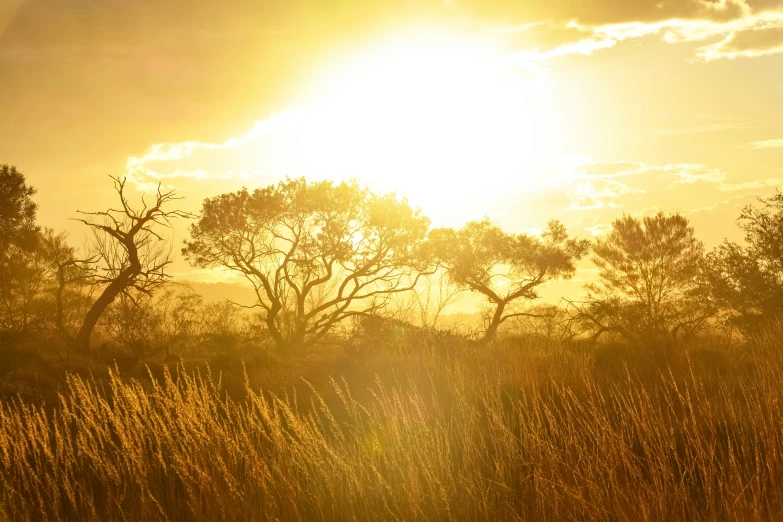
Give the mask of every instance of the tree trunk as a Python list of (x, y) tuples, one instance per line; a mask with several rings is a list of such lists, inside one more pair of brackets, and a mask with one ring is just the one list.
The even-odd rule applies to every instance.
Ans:
[(63, 294), (66, 284), (64, 270), (64, 265), (57, 263), (57, 275), (58, 287), (55, 294), (56, 304), (56, 324), (58, 332), (65, 342), (66, 348), (66, 361), (70, 361), (70, 356), (71, 346), (73, 343), (73, 339), (65, 328), (64, 321), (63, 298)]
[(503, 302), (498, 302), (497, 307), (491, 319), (482, 341), (487, 342), (491, 342), (495, 340), (497, 336), (497, 332), (500, 325), (505, 308), (507, 303)]
[(74, 340), (77, 347), (85, 351), (89, 351), (91, 334), (106, 309), (125, 288), (127, 288), (132, 279), (138, 275), (140, 271), (135, 269), (133, 265), (126, 269), (115, 279), (107, 286), (90, 308), (85, 317), (79, 330), (76, 335)]
[(268, 310), (265, 319), (268, 330), (278, 350), (282, 352), (287, 352), (290, 344), (284, 337), (281, 332), (277, 323), (277, 318), (282, 306), (277, 301), (273, 301), (270, 310)]

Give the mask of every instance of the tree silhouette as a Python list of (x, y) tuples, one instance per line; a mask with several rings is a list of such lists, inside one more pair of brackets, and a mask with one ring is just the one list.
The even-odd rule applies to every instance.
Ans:
[(708, 302), (702, 278), (703, 244), (695, 238), (693, 229), (686, 218), (678, 214), (671, 215), (659, 214), (640, 219), (625, 215), (613, 222), (613, 231), (595, 242), (593, 260), (599, 270), (598, 281), (587, 285), (588, 295), (586, 302), (577, 303), (570, 300), (572, 318), (593, 332), (593, 339), (607, 332), (618, 333), (629, 339), (644, 342), (656, 342), (673, 340), (681, 333), (699, 327), (713, 312)]
[(50, 322), (54, 305), (52, 296), (55, 291), (56, 268), (53, 262), (62, 252), (70, 250), (66, 245), (64, 233), (57, 234), (52, 229), (46, 228), (39, 231), (35, 247), (28, 250), (13, 249), (14, 254), (5, 267), (9, 268), (9, 276), (3, 279), (3, 283), (0, 287), (0, 330), (15, 332), (26, 336), (34, 329), (40, 329), (43, 323)]
[(707, 272), (713, 296), (724, 307), (730, 311), (730, 321), (738, 326), (746, 333), (752, 333), (761, 323), (783, 312), (783, 193), (777, 191), (769, 198), (759, 198), (760, 206), (746, 205), (738, 219), (738, 225), (745, 233), (745, 246), (726, 241), (707, 255)]
[(433, 273), (421, 278), (412, 292), (401, 294), (394, 299), (393, 310), (390, 318), (396, 319), (409, 323), (415, 323), (423, 328), (437, 329), (444, 312), (448, 307), (460, 299), (465, 289), (452, 283), (441, 268)]
[(588, 252), (589, 242), (568, 237), (565, 227), (559, 221), (551, 221), (541, 238), (524, 234), (509, 234), (487, 220), (470, 222), (459, 230), (448, 228), (434, 229), (429, 236), (429, 244), (435, 257), (450, 279), (459, 286), (481, 294), (493, 305), (483, 339), (489, 341), (494, 339), (501, 324), (510, 318), (531, 314), (523, 311), (514, 311), (512, 305), (519, 301), (537, 299), (537, 288), (552, 280), (571, 277), (575, 271), (575, 263)]
[(12, 166), (0, 165), (0, 330), (19, 333), (26, 331), (30, 324), (33, 305), (39, 293), (41, 283), (41, 271), (45, 269), (41, 263), (41, 257), (36, 250), (41, 229), (35, 223), (37, 207), (32, 198), (36, 193), (35, 189), (27, 184), (24, 175)]
[(24, 175), (13, 166), (2, 164), (0, 169), (0, 260), (5, 260), (9, 248), (13, 246), (24, 249), (30, 249), (35, 245), (40, 228), (35, 224), (37, 206), (32, 199), (36, 192), (34, 188), (27, 185)]
[(205, 200), (199, 221), (191, 227), (192, 240), (187, 242), (183, 253), (194, 265), (202, 267), (223, 267), (241, 274), (253, 287), (258, 307), (263, 310), (264, 320), (277, 347), (284, 350), (316, 343), (335, 325), (350, 316), (377, 312), (384, 307), (391, 295), (412, 289), (427, 266), (420, 247), (429, 226), (429, 220), (393, 194), (377, 195), (354, 182), (337, 184), (328, 181), (309, 183), (300, 177), (250, 192), (245, 189)]
[[(97, 296), (89, 307), (76, 334), (70, 340), (78, 349), (89, 350), (91, 334), (106, 309), (122, 293), (132, 300), (135, 292), (148, 295), (170, 279), (165, 268), (171, 263), (170, 252), (164, 238), (155, 230), (159, 227), (171, 227), (170, 219), (190, 216), (184, 211), (167, 209), (170, 204), (179, 199), (173, 190), (164, 191), (158, 186), (154, 203), (148, 206), (142, 196), (142, 208), (137, 210), (129, 202), (125, 192), (126, 179), (112, 178), (121, 205), (119, 209), (110, 208), (106, 211), (90, 212), (79, 212), (85, 217), (76, 219), (92, 229), (94, 240), (89, 254), (80, 260), (67, 255), (58, 262), (59, 296), (63, 291), (64, 287), (78, 280), (87, 280), (92, 288), (97, 290)], [(58, 310), (63, 310), (60, 302)], [(70, 271), (73, 275), (68, 277)]]

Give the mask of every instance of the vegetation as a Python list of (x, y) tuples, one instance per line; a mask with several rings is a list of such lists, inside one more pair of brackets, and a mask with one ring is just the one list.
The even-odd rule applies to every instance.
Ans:
[(39, 266), (29, 255), (35, 248), (40, 229), (35, 222), (37, 207), (32, 198), (35, 194), (35, 189), (27, 185), (23, 174), (14, 167), (0, 164), (0, 324), (3, 334), (26, 332), (29, 326), (35, 292), (26, 282), (44, 279), (38, 274)]
[(769, 318), (779, 314), (783, 307), (783, 193), (777, 191), (770, 197), (760, 199), (761, 207), (748, 206), (743, 209), (737, 223), (745, 233), (745, 244), (741, 245), (726, 241), (707, 257), (710, 286), (718, 302), (728, 311), (730, 323), (739, 326), (745, 333), (752, 332)]
[(491, 303), (494, 309), (489, 313), (484, 339), (490, 341), (496, 338), (499, 327), (510, 318), (530, 314), (523, 311), (511, 311), (517, 301), (537, 299), (536, 289), (552, 280), (571, 277), (575, 272), (575, 265), (587, 252), (590, 244), (586, 241), (569, 238), (565, 227), (557, 221), (550, 222), (547, 229), (540, 238), (524, 234), (509, 234), (487, 220), (469, 223), (457, 232), (452, 229), (435, 229), (430, 234), (430, 243), (435, 256), (449, 278), (454, 284), (482, 295)]
[[(743, 210), (738, 223), (746, 233), (746, 244), (725, 243), (708, 254), (682, 215), (622, 216), (609, 233), (592, 242), (575, 238), (556, 220), (539, 235), (508, 232), (488, 220), (470, 222), (461, 229), (430, 229), (429, 219), (394, 194), (377, 194), (360, 184), (287, 180), (269, 187), (224, 194), (205, 200), (182, 253), (195, 266), (239, 273), (256, 295), (255, 307), (209, 301), (169, 277), (173, 248), (165, 232), (171, 218), (192, 218), (175, 207), (176, 195), (159, 187), (152, 202), (133, 204), (123, 179), (114, 180), (121, 207), (79, 216), (95, 235), (83, 250), (69, 245), (66, 236), (36, 224), (35, 191), (13, 166), (0, 169), (0, 520), (775, 520), (783, 517), (783, 409), (779, 389), (782, 378), (783, 196), (779, 192)], [(445, 328), (444, 309), (469, 292), (488, 304), (484, 327), (473, 336)], [(572, 278), (590, 255), (596, 276), (586, 277), (583, 296), (535, 306), (542, 287), (553, 281)]]
[[(135, 520), (612, 520), (624, 521), (778, 520), (783, 513), (783, 410), (779, 388), (783, 373), (778, 329), (740, 353), (716, 343), (691, 344), (663, 361), (616, 345), (592, 350), (585, 346), (505, 342), (488, 347), (410, 335), (397, 345), (382, 343), (394, 337), (373, 328), (369, 342), (337, 355), (322, 352), (305, 364), (247, 369), (247, 388), (240, 374), (166, 372), (144, 381), (123, 379), (114, 372), (104, 385), (87, 378), (70, 377), (53, 413), (16, 401), (0, 407), (0, 506), (6, 519)], [(325, 377), (337, 364), (345, 379)]]
[(616, 333), (633, 342), (657, 345), (671, 343), (680, 335), (696, 332), (715, 313), (708, 297), (708, 287), (703, 283), (704, 265), (703, 244), (695, 238), (694, 231), (684, 216), (659, 214), (637, 219), (626, 215), (612, 223), (613, 230), (595, 242), (593, 260), (598, 270), (597, 281), (586, 285), (587, 295), (583, 303), (568, 301), (574, 311), (571, 316), (581, 327), (578, 331), (593, 331), (593, 340), (606, 333)]
[[(80, 326), (74, 336), (67, 336), (70, 343), (84, 350), (89, 350), (92, 332), (105, 311), (121, 295), (133, 301), (135, 295), (151, 295), (154, 290), (162, 286), (169, 278), (165, 271), (171, 260), (162, 238), (154, 228), (170, 225), (170, 219), (189, 216), (181, 211), (164, 208), (177, 199), (173, 191), (162, 191), (159, 184), (153, 205), (149, 206), (142, 200), (142, 209), (136, 210), (132, 207), (125, 194), (126, 179), (114, 179), (114, 186), (119, 196), (121, 208), (95, 212), (82, 212), (85, 218), (78, 220), (92, 228), (95, 239), (87, 259), (80, 263), (83, 273), (77, 279), (86, 279), (97, 292), (97, 296), (92, 302), (85, 314)], [(66, 283), (66, 279), (60, 278), (60, 293)], [(62, 326), (61, 331), (68, 333)]]
[(291, 180), (250, 193), (246, 190), (205, 200), (200, 220), (191, 227), (192, 239), (183, 251), (186, 257), (201, 267), (223, 267), (240, 273), (252, 285), (269, 332), (278, 348), (285, 350), (315, 344), (337, 324), (352, 316), (378, 313), (386, 304), (391, 295), (412, 290), (427, 267), (420, 247), (429, 226), (429, 219), (392, 195), (377, 195), (353, 182), (336, 185), (330, 182), (308, 183), (303, 179)]

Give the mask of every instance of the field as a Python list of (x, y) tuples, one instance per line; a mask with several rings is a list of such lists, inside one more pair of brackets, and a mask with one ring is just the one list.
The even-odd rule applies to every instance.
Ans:
[(349, 342), (285, 360), (264, 360), (224, 369), (154, 366), (146, 377), (72, 375), (55, 402), (5, 401), (0, 407), (0, 518), (10, 520), (566, 520), (592, 521), (693, 520), (780, 520), (783, 516), (783, 352), (779, 341), (783, 328), (775, 328), (749, 343), (729, 343), (720, 338), (703, 338), (663, 351), (616, 345), (562, 344), (534, 339), (507, 339), (488, 346), (393, 325)]

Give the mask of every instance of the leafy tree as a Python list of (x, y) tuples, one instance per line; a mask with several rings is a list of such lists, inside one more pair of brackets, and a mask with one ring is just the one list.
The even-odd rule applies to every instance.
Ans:
[(0, 329), (26, 335), (33, 329), (40, 329), (54, 324), (51, 320), (55, 305), (56, 271), (54, 261), (60, 255), (71, 250), (66, 244), (64, 233), (57, 234), (51, 229), (47, 228), (40, 231), (34, 248), (23, 250), (11, 247), (12, 256), (5, 265), (9, 270), (9, 275), (0, 287)]
[(569, 238), (565, 227), (559, 221), (551, 221), (541, 237), (508, 233), (487, 220), (470, 222), (459, 230), (448, 228), (434, 229), (428, 237), (433, 254), (452, 282), (460, 287), (482, 294), (492, 306), (484, 339), (489, 341), (494, 339), (501, 324), (510, 318), (531, 314), (527, 312), (513, 310), (513, 305), (522, 300), (532, 300), (538, 297), (537, 291), (540, 286), (552, 280), (572, 277), (575, 272), (575, 263), (587, 253), (589, 246), (588, 241)]
[[(64, 234), (58, 234), (50, 229), (42, 229), (36, 223), (37, 206), (33, 200), (36, 190), (27, 184), (24, 175), (12, 166), (0, 165), (0, 330), (5, 338), (4, 344), (12, 338), (15, 344), (26, 340), (48, 338), (47, 345), (51, 345), (58, 335), (56, 325), (64, 322), (64, 311), (55, 307), (56, 281), (56, 260), (73, 252), (66, 243)], [(70, 295), (65, 297), (72, 309), (75, 304)]]
[(593, 332), (594, 339), (607, 332), (618, 333), (630, 340), (645, 342), (673, 341), (681, 333), (700, 327), (713, 313), (708, 303), (702, 277), (703, 259), (703, 244), (695, 238), (694, 231), (685, 216), (659, 214), (640, 219), (625, 215), (613, 222), (613, 231), (595, 242), (593, 260), (599, 270), (597, 282), (587, 285), (588, 295), (586, 302), (580, 303), (571, 302), (574, 319)]
[(308, 183), (303, 177), (249, 192), (245, 189), (205, 200), (200, 219), (191, 228), (192, 240), (187, 241), (182, 253), (195, 265), (201, 267), (221, 267), (240, 273), (253, 288), (265, 322), (277, 347), (284, 350), (317, 342), (336, 324), (351, 316), (376, 312), (384, 307), (391, 295), (412, 289), (427, 266), (420, 247), (429, 227), (428, 219), (392, 194), (378, 195), (354, 182), (337, 184), (328, 181)]
[(760, 206), (746, 205), (738, 219), (738, 225), (745, 233), (745, 245), (726, 241), (707, 255), (707, 272), (713, 297), (730, 312), (730, 322), (738, 326), (746, 333), (752, 333), (762, 322), (783, 312), (783, 193), (776, 191), (771, 197), (759, 199)]
[(35, 222), (37, 206), (32, 199), (36, 192), (34, 188), (27, 185), (24, 175), (13, 166), (5, 165), (0, 165), (0, 256), (5, 260), (7, 251), (12, 245), (27, 250), (35, 246), (39, 229)]
[(41, 229), (35, 223), (37, 206), (32, 199), (36, 192), (34, 188), (27, 184), (24, 175), (12, 166), (0, 165), (0, 330), (9, 333), (24, 333), (31, 324), (33, 310), (36, 306), (43, 281), (42, 257), (36, 250)]

